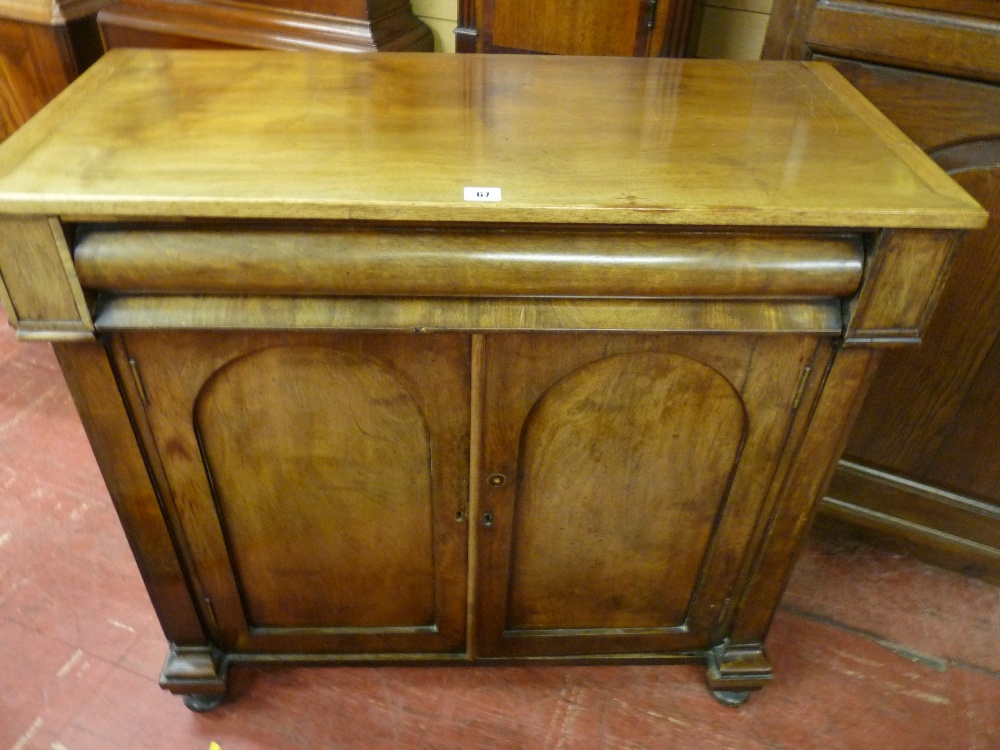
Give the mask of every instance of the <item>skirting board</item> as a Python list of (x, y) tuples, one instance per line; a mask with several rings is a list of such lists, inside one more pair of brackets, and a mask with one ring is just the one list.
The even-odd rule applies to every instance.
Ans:
[(991, 505), (845, 460), (841, 462), (822, 503), (815, 525), (817, 531), (846, 536), (911, 554), (926, 561), (1000, 584), (1000, 508)]

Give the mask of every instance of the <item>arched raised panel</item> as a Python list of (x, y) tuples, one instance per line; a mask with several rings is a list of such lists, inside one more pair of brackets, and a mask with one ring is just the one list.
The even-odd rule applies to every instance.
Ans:
[(378, 361), (324, 346), (277, 346), (253, 352), (228, 363), (209, 379), (195, 400), (195, 426), (249, 624), (258, 627), (344, 627), (431, 626), (435, 618), (434, 568), (431, 509), (431, 461), (427, 426), (420, 408), (399, 376)]
[(639, 352), (606, 357), (569, 373), (544, 393), (530, 412), (522, 432), (514, 517), (506, 630), (613, 628), (662, 628), (682, 625), (696, 585), (699, 571), (744, 440), (747, 419), (741, 397), (719, 372), (688, 357), (667, 353)]

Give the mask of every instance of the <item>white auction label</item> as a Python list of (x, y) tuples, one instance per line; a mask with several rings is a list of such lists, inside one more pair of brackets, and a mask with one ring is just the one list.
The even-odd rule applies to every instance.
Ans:
[(464, 187), (464, 201), (501, 201), (501, 189), (498, 187)]

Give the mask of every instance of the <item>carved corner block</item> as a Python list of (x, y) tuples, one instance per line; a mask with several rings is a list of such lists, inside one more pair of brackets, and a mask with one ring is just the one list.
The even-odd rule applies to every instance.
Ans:
[(956, 230), (888, 230), (881, 233), (867, 251), (864, 278), (858, 294), (845, 304), (845, 345), (883, 345), (919, 343), (925, 327), (935, 307), (964, 232)]
[(735, 706), (746, 702), (752, 692), (763, 687), (773, 679), (773, 670), (760, 645), (742, 646), (734, 646), (724, 643), (707, 652), (707, 683), (714, 697), (723, 704)]
[(0, 220), (0, 296), (20, 340), (55, 341), (88, 340), (93, 338), (93, 323), (83, 291), (77, 278), (63, 228), (57, 219), (41, 217), (10, 217)]

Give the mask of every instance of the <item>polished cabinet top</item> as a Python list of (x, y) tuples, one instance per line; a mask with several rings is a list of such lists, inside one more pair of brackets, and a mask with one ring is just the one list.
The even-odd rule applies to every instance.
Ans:
[(983, 210), (831, 69), (823, 64), (649, 59), (397, 54), (348, 55), (266, 52), (121, 50), (108, 54), (54, 103), (0, 147), (0, 211), (73, 216), (243, 217), (322, 219), (859, 227), (978, 227), (986, 223)]

